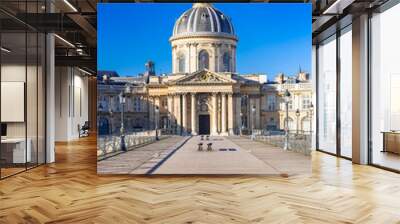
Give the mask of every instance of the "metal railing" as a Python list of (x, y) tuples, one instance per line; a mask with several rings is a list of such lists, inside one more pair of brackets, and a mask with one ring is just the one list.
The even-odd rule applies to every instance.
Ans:
[[(310, 155), (311, 149), (312, 133), (309, 131), (289, 131), (289, 135), (288, 150), (290, 151), (302, 153), (306, 155)], [(271, 131), (261, 130), (254, 130), (254, 140), (263, 142), (280, 148), (284, 148), (285, 140), (285, 133), (281, 131), (274, 131), (276, 132)]]
[[(106, 135), (104, 136), (98, 136), (97, 143), (98, 141), (97, 154), (98, 160), (101, 160), (122, 152), (121, 149), (121, 135)], [(139, 147), (156, 141), (156, 130), (152, 130), (148, 131), (144, 131), (125, 134), (125, 144), (128, 151)], [(158, 130), (158, 138), (167, 137), (162, 135), (162, 131)]]

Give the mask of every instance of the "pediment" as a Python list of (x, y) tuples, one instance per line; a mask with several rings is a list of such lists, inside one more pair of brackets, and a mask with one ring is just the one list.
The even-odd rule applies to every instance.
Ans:
[(232, 79), (231, 78), (217, 73), (206, 70), (202, 70), (202, 71), (195, 72), (187, 75), (179, 79), (174, 82), (176, 84), (229, 84), (236, 83), (236, 81)]

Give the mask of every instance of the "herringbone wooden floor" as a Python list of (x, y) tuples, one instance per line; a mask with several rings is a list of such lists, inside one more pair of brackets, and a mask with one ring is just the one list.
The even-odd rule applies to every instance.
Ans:
[(145, 177), (121, 176), (97, 176), (96, 171), (96, 143), (94, 138), (88, 138), (81, 141), (57, 145), (57, 160), (55, 164), (40, 167), (10, 178), (0, 181), (0, 223), (153, 223), (210, 223), (214, 224), (233, 223), (400, 223), (400, 175), (381, 170), (373, 167), (353, 165), (348, 161), (320, 153), (313, 153), (313, 173), (309, 175), (285, 177), (227, 176)]

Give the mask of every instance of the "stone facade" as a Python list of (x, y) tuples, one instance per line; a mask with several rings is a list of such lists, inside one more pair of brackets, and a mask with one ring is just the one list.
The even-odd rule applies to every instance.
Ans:
[[(154, 72), (154, 63), (150, 62), (146, 64), (146, 74), (135, 78), (112, 76), (105, 74), (99, 75), (99, 107), (99, 122), (107, 123), (105, 117), (115, 113), (109, 112), (119, 108), (107, 110), (105, 105), (114, 105), (115, 96), (123, 92), (127, 84), (131, 87), (127, 99), (125, 112), (128, 123), (127, 127), (140, 127), (147, 129), (162, 128), (176, 134), (207, 134), (224, 136), (237, 134), (250, 133), (252, 129), (275, 130), (284, 129), (284, 116), (282, 102), (282, 94), (287, 89), (292, 92), (293, 99), (289, 111), (289, 128), (294, 129), (293, 121), (297, 122), (296, 129), (306, 130), (306, 125), (298, 125), (309, 117), (306, 112), (309, 106), (307, 99), (311, 102), (312, 93), (307, 74), (301, 71), (294, 77), (287, 77), (283, 75), (278, 75), (276, 81), (268, 81), (265, 74), (236, 74), (236, 48), (238, 41), (230, 19), (208, 3), (197, 3), (177, 20), (170, 40), (172, 51), (172, 74), (157, 76)], [(296, 118), (296, 109), (300, 109), (300, 116)], [(121, 118), (118, 114), (110, 124)]]
[(287, 77), (283, 75), (278, 75), (274, 82), (269, 82), (263, 85), (262, 90), (262, 103), (263, 101), (262, 110), (262, 121), (265, 129), (274, 130), (283, 130), (285, 126), (286, 111), (286, 107), (283, 95), (287, 89), (291, 94), (288, 110), (289, 118), (289, 130), (292, 132), (309, 133), (312, 126), (311, 120), (312, 121), (313, 112), (311, 107), (313, 98), (312, 85), (307, 74), (300, 71), (295, 77)]

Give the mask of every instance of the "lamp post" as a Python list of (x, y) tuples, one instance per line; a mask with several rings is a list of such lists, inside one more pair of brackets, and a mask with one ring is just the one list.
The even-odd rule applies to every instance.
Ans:
[(243, 118), (243, 114), (244, 113), (240, 112), (240, 119), (241, 123), (239, 127), (240, 136), (242, 136), (242, 130), (244, 125)]
[(314, 108), (313, 104), (311, 103), (309, 107), (310, 124), (310, 137), (312, 137), (312, 122), (313, 118)]
[(159, 139), (158, 134), (158, 130), (159, 114), (159, 108), (157, 105), (155, 108), (156, 119), (155, 120), (155, 127), (156, 137), (156, 141), (160, 140)]
[(110, 104), (109, 108), (110, 120), (109, 124), (110, 126), (110, 133), (112, 136), (113, 129), (112, 128), (113, 116), (113, 112)]
[(120, 131), (121, 137), (120, 147), (121, 151), (127, 151), (126, 145), (125, 142), (125, 137), (124, 120), (124, 109), (126, 101), (126, 97), (130, 94), (131, 90), (129, 85), (126, 85), (124, 90), (119, 94), (119, 98), (121, 106), (121, 127)]
[(286, 113), (285, 130), (285, 135), (284, 150), (288, 150), (289, 146), (289, 107), (290, 97), (291, 95), (287, 88), (284, 94), (284, 98), (286, 109)]
[(252, 131), (251, 139), (254, 140), (255, 138), (254, 127), (255, 119), (255, 115), (256, 109), (254, 105), (253, 105), (251, 109), (252, 114), (251, 125), (251, 133)]
[(297, 136), (299, 133), (299, 123), (300, 111), (298, 108), (295, 113), (297, 118), (296, 133)]

